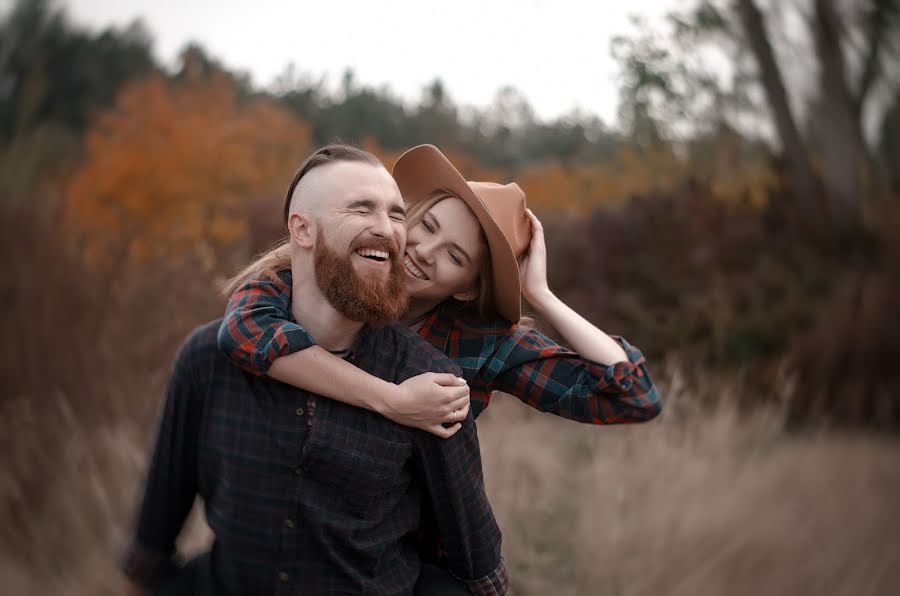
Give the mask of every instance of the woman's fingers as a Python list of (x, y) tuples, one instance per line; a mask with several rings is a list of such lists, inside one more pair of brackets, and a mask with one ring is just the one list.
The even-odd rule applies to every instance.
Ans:
[(465, 379), (449, 373), (433, 373), (433, 379), (436, 384), (444, 386), (467, 386)]
[(465, 407), (468, 411), (470, 400), (469, 394), (459, 397), (459, 398), (449, 403), (447, 407), (447, 411), (451, 412), (455, 410), (461, 410)]
[(425, 428), (425, 430), (437, 436), (445, 439), (450, 437), (460, 430), (462, 426), (459, 422), (449, 427), (445, 427), (440, 424), (433, 425)]

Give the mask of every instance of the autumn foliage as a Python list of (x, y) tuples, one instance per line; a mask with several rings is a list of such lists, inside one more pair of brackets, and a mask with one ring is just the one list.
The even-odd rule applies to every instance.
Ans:
[(66, 194), (67, 214), (89, 260), (98, 262), (112, 257), (145, 260), (151, 257), (171, 257), (193, 252), (213, 258), (219, 249), (246, 239), (246, 204), (249, 199), (278, 198), (295, 167), (310, 150), (309, 126), (287, 110), (265, 99), (240, 96), (232, 80), (221, 72), (205, 76), (192, 76), (188, 67), (182, 80), (171, 81), (157, 75), (123, 88), (113, 109), (99, 115), (86, 135), (83, 165), (75, 172)]

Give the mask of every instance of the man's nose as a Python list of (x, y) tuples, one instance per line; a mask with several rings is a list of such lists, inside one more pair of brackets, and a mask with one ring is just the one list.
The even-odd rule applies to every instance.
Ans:
[(389, 238), (389, 237), (393, 236), (394, 232), (390, 217), (387, 213), (381, 212), (373, 213), (373, 221), (371, 222), (370, 229), (373, 234), (377, 236)]

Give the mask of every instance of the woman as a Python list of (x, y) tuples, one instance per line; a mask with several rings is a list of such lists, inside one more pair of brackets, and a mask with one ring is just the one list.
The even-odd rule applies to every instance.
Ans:
[[(232, 296), (219, 333), (219, 347), (244, 369), (350, 404), (371, 409), (400, 424), (448, 437), (457, 432), (470, 404), (475, 418), (487, 407), (493, 390), (510, 393), (532, 407), (577, 421), (601, 425), (649, 420), (658, 414), (662, 406), (641, 352), (623, 339), (610, 337), (577, 314), (550, 291), (546, 277), (546, 253), (542, 225), (525, 205), (525, 196), (516, 184), (468, 183), (437, 148), (424, 144), (401, 155), (392, 172), (407, 204), (408, 237), (404, 261), (410, 304), (402, 322), (457, 362), (465, 379), (427, 373), (397, 385), (375, 378), (316, 345), (303, 328), (291, 320), (288, 246), (274, 249), (231, 281)], [(520, 296), (524, 296), (536, 313), (554, 327), (573, 350), (565, 349), (534, 329), (521, 324)]]

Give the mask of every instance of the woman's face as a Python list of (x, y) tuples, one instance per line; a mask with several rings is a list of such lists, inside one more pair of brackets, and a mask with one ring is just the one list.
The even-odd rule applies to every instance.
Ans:
[(404, 259), (408, 292), (413, 301), (437, 304), (450, 297), (460, 300), (472, 300), (478, 296), (477, 280), (480, 260), (486, 248), (481, 238), (481, 229), (477, 219), (463, 201), (455, 197), (448, 197), (433, 205), (425, 214), (422, 220), (408, 230), (406, 252)]

